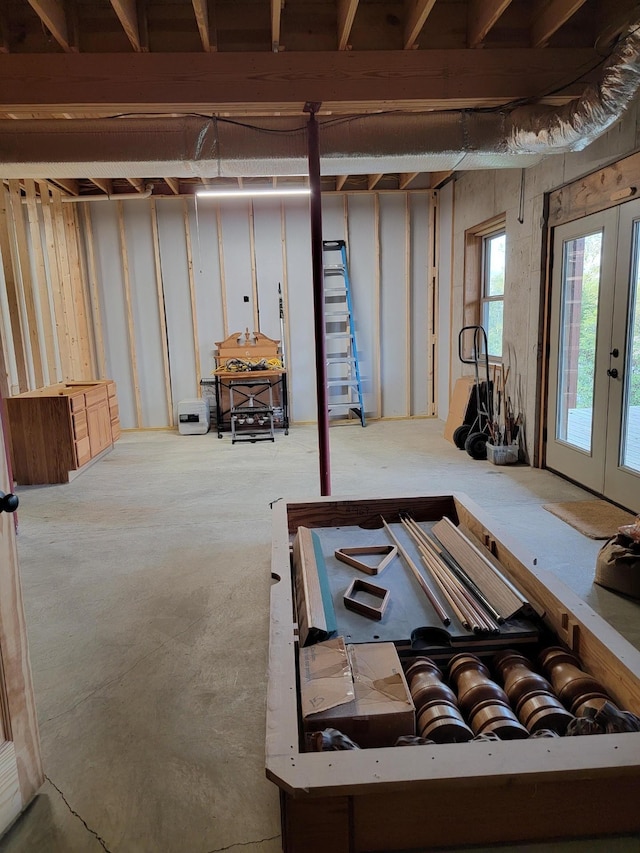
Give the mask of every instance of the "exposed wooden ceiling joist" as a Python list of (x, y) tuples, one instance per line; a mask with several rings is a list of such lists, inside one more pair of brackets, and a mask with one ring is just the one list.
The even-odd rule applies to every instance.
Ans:
[(413, 49), (416, 45), (417, 39), (425, 23), (435, 4), (435, 0), (410, 0), (407, 8), (404, 31), (404, 49), (407, 50)]
[(280, 36), (281, 22), (282, 0), (271, 0), (271, 34), (272, 50), (274, 53), (278, 53), (280, 49)]
[(112, 179), (106, 178), (89, 178), (90, 182), (106, 194), (111, 195), (113, 191)]
[(469, 10), (468, 23), (468, 41), (469, 47), (476, 47), (482, 43), (490, 31), (510, 4), (512, 0), (472, 0)]
[(66, 16), (64, 5), (60, 0), (28, 0), (30, 5), (61, 47), (68, 53), (71, 49)]
[(347, 175), (340, 175), (336, 177), (336, 191), (341, 191), (343, 188), (349, 176)]
[(176, 195), (180, 195), (180, 183), (178, 179), (170, 178), (164, 178), (165, 183), (168, 185), (172, 192)]
[(584, 4), (587, 0), (549, 0), (542, 3), (539, 13), (533, 20), (531, 42), (534, 48), (544, 47), (555, 32), (561, 28)]
[(112, 6), (131, 44), (135, 51), (140, 52), (143, 48), (141, 41), (138, 14), (138, 10), (136, 0), (110, 0)]
[(435, 172), (430, 173), (430, 189), (437, 189), (442, 186), (444, 182), (448, 180), (454, 172), (453, 170), (447, 170), (443, 171)]
[(208, 52), (212, 50), (211, 39), (208, 0), (192, 0), (192, 4), (204, 52)]
[[(224, 111), (260, 114), (264, 110), (300, 114), (305, 101), (321, 101), (325, 110), (364, 112), (379, 109), (381, 104), (393, 102), (396, 109), (456, 108), (494, 105), (553, 89), (599, 58), (593, 49), (546, 49), (534, 50), (462, 50), (329, 52), (267, 53), (120, 54), (116, 63), (111, 55), (83, 54), (0, 54), (0, 112), (22, 114), (66, 112), (73, 115), (95, 114), (99, 104), (102, 113)], [(583, 91), (583, 84), (575, 84), (556, 96), (555, 103), (562, 103)]]
[(137, 192), (141, 193), (145, 193), (145, 183), (142, 179), (136, 178), (127, 178), (127, 181), (135, 188)]
[(417, 172), (413, 172), (411, 173), (401, 173), (399, 176), (399, 189), (403, 190), (407, 188), (412, 181), (421, 173)]
[(46, 181), (48, 184), (56, 189), (62, 189), (66, 194), (74, 196), (79, 195), (79, 181), (76, 179), (63, 179), (57, 178)]
[(339, 0), (338, 7), (338, 50), (347, 50), (350, 35), (358, 6), (359, 0)]
[(370, 191), (374, 189), (384, 175), (384, 172), (379, 174), (368, 175), (367, 185), (367, 189)]

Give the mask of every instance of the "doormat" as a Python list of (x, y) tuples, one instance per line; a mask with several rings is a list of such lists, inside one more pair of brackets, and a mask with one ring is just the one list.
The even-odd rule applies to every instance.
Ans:
[(555, 515), (585, 535), (593, 539), (607, 539), (616, 535), (619, 526), (632, 523), (636, 520), (634, 515), (604, 500), (589, 500), (587, 501), (579, 501), (547, 504), (543, 505), (544, 509)]

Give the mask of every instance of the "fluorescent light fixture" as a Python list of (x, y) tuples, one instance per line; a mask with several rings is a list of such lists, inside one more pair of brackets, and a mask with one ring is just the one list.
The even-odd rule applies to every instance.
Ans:
[(210, 189), (200, 189), (195, 192), (198, 197), (215, 197), (220, 198), (225, 197), (230, 198), (234, 197), (287, 196), (303, 195), (306, 196), (310, 195), (310, 188), (304, 187), (283, 187), (281, 188), (266, 188)]

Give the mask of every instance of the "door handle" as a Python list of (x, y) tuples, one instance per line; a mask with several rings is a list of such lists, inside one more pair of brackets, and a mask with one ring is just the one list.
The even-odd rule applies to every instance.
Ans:
[(19, 497), (11, 493), (7, 494), (0, 491), (0, 513), (3, 512), (12, 513), (16, 511), (19, 504)]
[(618, 378), (619, 374), (618, 370), (616, 368), (612, 368), (607, 370), (607, 374), (610, 378), (614, 379)]

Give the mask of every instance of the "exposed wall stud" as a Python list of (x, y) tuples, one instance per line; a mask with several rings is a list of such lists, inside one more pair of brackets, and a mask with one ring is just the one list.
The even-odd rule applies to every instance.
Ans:
[(150, 203), (150, 210), (154, 256), (155, 275), (161, 338), (166, 401), (169, 427), (174, 425), (174, 412), (170, 368), (164, 287), (162, 271), (156, 201), (151, 198)]
[(124, 216), (124, 206), (122, 201), (117, 201), (117, 207), (120, 243), (127, 325), (130, 364), (133, 386), (136, 417), (136, 427), (141, 428), (143, 425), (143, 421), (136, 352), (135, 331), (131, 297), (131, 288)]
[(292, 391), (293, 387), (292, 374), (290, 328), (288, 273), (287, 258), (285, 204), (281, 201), (280, 210), (281, 234), (282, 280), (282, 293), (284, 317), (284, 332), (285, 340), (280, 343), (286, 356), (287, 383), (289, 399), (289, 409), (291, 412), (293, 408), (292, 401)]
[(429, 359), (428, 380), (428, 389), (429, 401), (428, 414), (436, 417), (438, 404), (437, 384), (438, 366), (438, 326), (439, 304), (438, 271), (439, 244), (438, 209), (438, 191), (433, 191), (429, 196), (429, 216), (428, 235), (429, 239), (428, 278), (428, 296), (427, 301), (429, 314), (428, 321), (428, 355)]
[(219, 203), (216, 207), (216, 220), (220, 274), (221, 288), (221, 304), (224, 334), (223, 339), (229, 335), (227, 303), (227, 297), (224, 254), (222, 224), (221, 209)]
[(78, 351), (78, 331), (74, 308), (73, 291), (69, 258), (64, 221), (64, 213), (62, 209), (61, 195), (59, 191), (52, 189), (52, 215), (60, 273), (60, 281), (62, 296), (62, 306), (65, 328), (68, 334), (69, 372), (65, 379), (80, 379), (80, 361)]
[(256, 250), (255, 245), (255, 232), (254, 211), (253, 202), (249, 201), (248, 213), (249, 215), (249, 234), (251, 275), (252, 285), (253, 316), (254, 328), (255, 331), (260, 331), (259, 302), (257, 275)]
[(71, 360), (71, 348), (69, 331), (66, 320), (64, 305), (62, 280), (63, 280), (58, 243), (56, 236), (53, 218), (53, 204), (48, 183), (40, 180), (39, 184), (45, 233), (52, 301), (53, 301), (56, 330), (56, 336), (62, 379), (73, 379), (73, 368)]
[(376, 393), (376, 405), (377, 417), (381, 418), (383, 413), (382, 371), (381, 352), (381, 251), (380, 228), (380, 202), (379, 195), (377, 192), (374, 196), (374, 242), (375, 264), (374, 311), (374, 362), (376, 377), (375, 385)]
[(99, 291), (99, 284), (95, 254), (94, 237), (89, 203), (84, 203), (82, 207), (84, 222), (84, 229), (85, 243), (87, 255), (89, 287), (91, 312), (95, 343), (98, 374), (97, 378), (108, 378), (107, 371)]
[(54, 337), (54, 325), (51, 317), (49, 295), (42, 244), (35, 184), (34, 179), (25, 179), (25, 187), (32, 252), (39, 296), (40, 314), (46, 359), (46, 369), (45, 384), (53, 384), (56, 380), (56, 359)]
[(411, 229), (410, 200), (409, 195), (405, 193), (405, 318), (406, 326), (405, 347), (406, 381), (405, 391), (406, 395), (406, 415), (411, 417), (412, 413), (412, 345), (413, 341), (412, 326), (412, 293), (411, 280), (412, 276), (411, 265)]
[(77, 355), (80, 372), (76, 378), (83, 379), (93, 379), (89, 325), (88, 327), (84, 287), (81, 274), (81, 264), (75, 224), (75, 209), (71, 204), (63, 205), (64, 221), (72, 289), (73, 311), (75, 317), (77, 330)]
[(190, 297), (194, 351), (196, 379), (198, 390), (200, 386), (200, 381), (202, 377), (200, 363), (200, 352), (198, 331), (197, 312), (196, 294), (193, 265), (193, 259), (191, 233), (187, 200), (182, 199), (185, 234)]
[(0, 253), (2, 260), (8, 305), (12, 339), (16, 363), (18, 389), (20, 393), (27, 391), (29, 386), (28, 381), (26, 343), (21, 313), (18, 284), (15, 272), (15, 265), (12, 261), (13, 256), (12, 243), (9, 227), (12, 220), (8, 193), (0, 182)]

